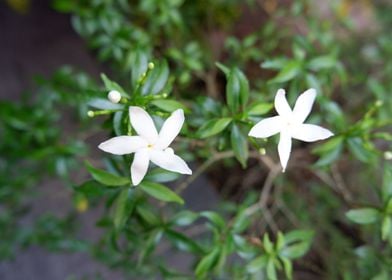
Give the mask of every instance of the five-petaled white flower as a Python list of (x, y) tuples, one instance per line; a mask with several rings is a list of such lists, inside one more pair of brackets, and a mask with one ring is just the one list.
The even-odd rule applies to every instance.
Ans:
[(184, 174), (192, 174), (192, 172), (184, 160), (177, 156), (169, 146), (179, 133), (184, 122), (184, 114), (182, 109), (175, 110), (168, 119), (164, 123), (159, 133), (157, 131), (152, 119), (146, 111), (139, 107), (131, 106), (129, 109), (129, 115), (132, 126), (139, 136), (120, 136), (112, 138), (100, 144), (98, 147), (102, 150), (109, 153), (120, 155), (135, 153), (133, 162), (131, 166), (131, 177), (133, 185), (138, 185), (144, 177), (148, 169), (149, 161), (162, 168), (167, 170)]
[(278, 146), (278, 152), (283, 172), (285, 171), (291, 150), (291, 138), (297, 139), (307, 142), (311, 142), (328, 138), (334, 135), (329, 130), (313, 124), (305, 124), (303, 123), (308, 116), (312, 108), (316, 95), (315, 89), (309, 89), (300, 95), (297, 99), (293, 110), (292, 111), (286, 99), (284, 89), (279, 89), (275, 97), (275, 108), (279, 116), (276, 116), (264, 119), (259, 122), (250, 130), (249, 135), (250, 136), (261, 138), (267, 138), (280, 132), (280, 138)]

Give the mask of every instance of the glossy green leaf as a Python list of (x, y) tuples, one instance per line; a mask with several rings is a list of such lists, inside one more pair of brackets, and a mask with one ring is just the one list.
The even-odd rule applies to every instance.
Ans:
[(149, 71), (146, 77), (143, 85), (141, 89), (141, 93), (144, 95), (154, 95), (160, 93), (164, 88), (168, 80), (169, 76), (169, 70), (168, 66), (166, 62), (161, 62), (163, 63), (157, 63), (155, 64), (153, 69)]
[(184, 204), (184, 203), (183, 199), (174, 192), (168, 188), (163, 185), (156, 183), (145, 181), (143, 181), (139, 186), (142, 190), (151, 196), (159, 200), (167, 202), (175, 202), (180, 204)]
[(221, 118), (217, 119), (213, 119), (208, 121), (203, 125), (200, 128), (197, 133), (198, 134), (200, 138), (206, 138), (217, 134), (221, 132), (229, 125), (232, 120), (231, 118)]
[(202, 253), (203, 251), (199, 245), (193, 240), (180, 232), (169, 229), (165, 231), (166, 235), (170, 241), (174, 244), (175, 247), (182, 251), (191, 252), (197, 254)]
[(235, 156), (241, 164), (243, 168), (245, 168), (247, 163), (247, 160), (249, 155), (247, 138), (241, 131), (238, 125), (234, 124), (233, 125), (231, 131), (231, 145), (234, 152)]
[(149, 170), (146, 176), (145, 175), (145, 180), (155, 182), (162, 183), (166, 182), (170, 182), (178, 179), (181, 175), (181, 174), (165, 170), (161, 168), (156, 168)]
[(94, 167), (88, 162), (86, 160), (85, 164), (89, 172), (95, 180), (104, 185), (111, 186), (122, 186), (128, 184), (130, 184), (130, 180), (128, 177), (124, 177), (114, 174), (108, 172)]
[(232, 112), (236, 112), (247, 103), (249, 95), (249, 84), (247, 79), (243, 73), (237, 68), (233, 68), (230, 72), (227, 78), (226, 94), (226, 98), (228, 106)]
[(137, 82), (141, 79), (142, 75), (147, 71), (148, 65), (148, 57), (146, 53), (142, 51), (139, 50), (134, 52), (133, 53), (130, 60), (131, 74), (132, 85), (136, 87)]

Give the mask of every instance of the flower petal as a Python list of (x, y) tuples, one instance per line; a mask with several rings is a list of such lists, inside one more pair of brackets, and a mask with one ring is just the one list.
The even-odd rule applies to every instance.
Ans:
[(162, 168), (170, 171), (177, 172), (183, 174), (192, 174), (192, 172), (184, 160), (178, 156), (174, 154), (173, 150), (170, 148), (167, 149), (163, 151), (161, 150), (154, 150), (150, 152), (150, 159), (153, 163)]
[(298, 97), (295, 104), (293, 111), (294, 117), (301, 123), (303, 123), (308, 116), (311, 111), (313, 104), (317, 94), (315, 89), (312, 88), (307, 90)]
[(149, 143), (153, 143), (157, 140), (158, 136), (158, 134), (153, 121), (149, 114), (146, 111), (139, 107), (134, 106), (130, 106), (132, 107), (129, 107), (129, 115), (132, 126), (138, 134), (139, 135), (146, 139)]
[(291, 117), (292, 115), (292, 111), (287, 101), (285, 94), (285, 90), (283, 89), (279, 89), (275, 97), (275, 108), (279, 115), (286, 117)]
[(179, 133), (183, 125), (184, 121), (184, 113), (182, 109), (177, 109), (179, 110), (174, 111), (171, 115), (164, 123), (159, 133), (159, 137), (156, 143), (156, 148), (159, 149), (165, 149), (171, 144), (174, 139)]
[(119, 155), (129, 154), (137, 151), (138, 150), (147, 146), (147, 143), (142, 137), (138, 136), (118, 136), (113, 138), (112, 138), (102, 143), (98, 146), (98, 148), (106, 152), (114, 154)]
[(278, 152), (282, 168), (282, 170), (284, 173), (290, 156), (291, 150), (291, 141), (292, 143), (291, 137), (289, 133), (282, 133), (282, 131), (280, 134), (280, 138), (278, 146)]
[(142, 150), (137, 152), (136, 151), (133, 162), (131, 166), (131, 177), (133, 185), (138, 185), (142, 180), (147, 172), (149, 164), (149, 155), (147, 151), (148, 150)]
[(282, 125), (281, 126), (282, 117), (280, 116), (277, 116), (268, 118), (262, 120), (252, 127), (252, 128), (249, 133), (249, 136), (260, 138), (266, 138), (278, 133), (281, 129)]
[(302, 124), (295, 128), (297, 129), (291, 131), (291, 134), (293, 138), (303, 141), (307, 142), (311, 142), (328, 138), (334, 135), (331, 131), (320, 126), (311, 124)]

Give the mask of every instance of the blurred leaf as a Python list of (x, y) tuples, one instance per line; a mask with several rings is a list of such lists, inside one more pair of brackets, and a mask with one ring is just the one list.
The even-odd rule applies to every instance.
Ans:
[(105, 110), (122, 110), (124, 107), (124, 105), (120, 104), (116, 104), (111, 102), (107, 99), (101, 98), (93, 98), (88, 101), (88, 105), (91, 107), (98, 109)]
[(271, 258), (268, 259), (266, 270), (268, 279), (271, 280), (277, 280), (277, 276), (276, 269), (274, 264), (274, 260)]
[(201, 253), (203, 252), (199, 245), (193, 240), (185, 235), (179, 232), (169, 229), (165, 231), (165, 232), (168, 238), (174, 243), (175, 247), (182, 251), (190, 252), (195, 253)]
[(383, 241), (384, 241), (388, 240), (389, 236), (392, 234), (392, 224), (391, 217), (385, 216), (382, 221), (381, 228), (381, 236)]
[(217, 134), (224, 130), (230, 123), (233, 120), (230, 118), (220, 118), (218, 119), (213, 119), (208, 121), (200, 127), (196, 134), (198, 134), (200, 138), (206, 138)]
[(383, 181), (381, 194), (384, 202), (388, 201), (392, 196), (392, 165), (386, 162), (384, 166)]
[(352, 221), (359, 224), (368, 224), (375, 223), (380, 217), (379, 211), (377, 209), (371, 208), (361, 208), (359, 209), (355, 209), (351, 210), (346, 213), (347, 218)]
[(141, 79), (142, 75), (147, 71), (148, 65), (148, 57), (146, 53), (142, 51), (138, 50), (132, 53), (131, 58), (129, 63), (131, 68), (131, 74), (132, 86), (136, 86), (137, 82)]
[(170, 182), (178, 179), (181, 175), (181, 174), (165, 170), (161, 168), (154, 168), (156, 169), (151, 169), (147, 174), (146, 173), (145, 180), (150, 181), (161, 183)]
[(246, 268), (249, 273), (254, 273), (259, 271), (263, 269), (267, 264), (268, 260), (268, 256), (266, 255), (262, 255), (253, 260), (248, 264)]
[(353, 155), (359, 160), (366, 163), (369, 163), (374, 157), (373, 153), (367, 149), (364, 142), (361, 138), (357, 137), (352, 137), (354, 138), (348, 138), (347, 140), (348, 146)]
[(117, 198), (115, 203), (114, 216), (114, 220), (113, 220), (115, 228), (118, 230), (122, 228), (131, 214), (134, 208), (134, 201), (130, 198), (132, 198), (133, 190), (130, 188), (124, 188), (119, 194)]
[(294, 60), (287, 62), (277, 76), (270, 81), (272, 83), (281, 83), (289, 81), (296, 77), (301, 71), (302, 70), (302, 66), (301, 62)]
[(154, 100), (150, 102), (152, 104), (156, 106), (160, 109), (167, 112), (171, 112), (170, 113), (178, 109), (182, 109), (186, 112), (189, 112), (189, 109), (181, 103), (177, 101), (173, 100), (163, 99), (157, 99), (159, 100)]
[(148, 194), (157, 199), (162, 201), (169, 202), (175, 202), (180, 204), (184, 204), (184, 200), (180, 197), (174, 192), (168, 188), (163, 185), (156, 183), (146, 181), (142, 181), (144, 182), (140, 183), (139, 187)]
[(196, 276), (200, 279), (201, 278), (206, 279), (202, 277), (208, 272), (208, 271), (212, 269), (216, 262), (218, 258), (220, 252), (220, 248), (218, 247), (214, 247), (214, 249), (209, 253), (202, 258), (197, 265), (195, 271)]
[(105, 87), (108, 92), (112, 90), (118, 91), (119, 92), (123, 95), (128, 96), (128, 94), (126, 92), (120, 85), (113, 81), (109, 79), (106, 75), (102, 73), (101, 75), (101, 79), (103, 80)]
[(326, 55), (327, 56), (322, 56), (314, 58), (315, 59), (310, 60), (307, 66), (312, 70), (316, 71), (326, 69), (332, 68), (336, 66), (337, 62), (336, 58), (334, 56)]
[(95, 180), (104, 185), (111, 186), (122, 186), (128, 184), (130, 184), (130, 179), (126, 177), (119, 176), (97, 168), (93, 167), (90, 163), (86, 161), (85, 164), (89, 172)]
[(248, 112), (249, 115), (263, 115), (267, 113), (273, 108), (273, 104), (264, 102), (257, 102), (249, 107)]
[(225, 220), (218, 214), (216, 212), (208, 211), (204, 211), (200, 213), (200, 216), (203, 217), (207, 218), (211, 223), (219, 229), (221, 230), (225, 228), (226, 224)]
[(171, 220), (171, 221), (174, 225), (181, 226), (187, 226), (191, 224), (197, 219), (198, 219), (199, 215), (196, 213), (188, 210), (184, 210), (176, 214)]

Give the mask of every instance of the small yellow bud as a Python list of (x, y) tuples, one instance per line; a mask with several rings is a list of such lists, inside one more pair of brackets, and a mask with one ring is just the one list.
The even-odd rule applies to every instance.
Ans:
[(260, 148), (259, 151), (260, 155), (265, 155), (266, 153), (266, 152), (265, 148)]
[(383, 105), (383, 101), (381, 100), (377, 100), (375, 104), (377, 107), (381, 107)]
[(94, 117), (95, 116), (94, 111), (89, 110), (87, 113), (88, 117)]
[(148, 65), (148, 67), (151, 71), (155, 66), (153, 62), (149, 62)]

